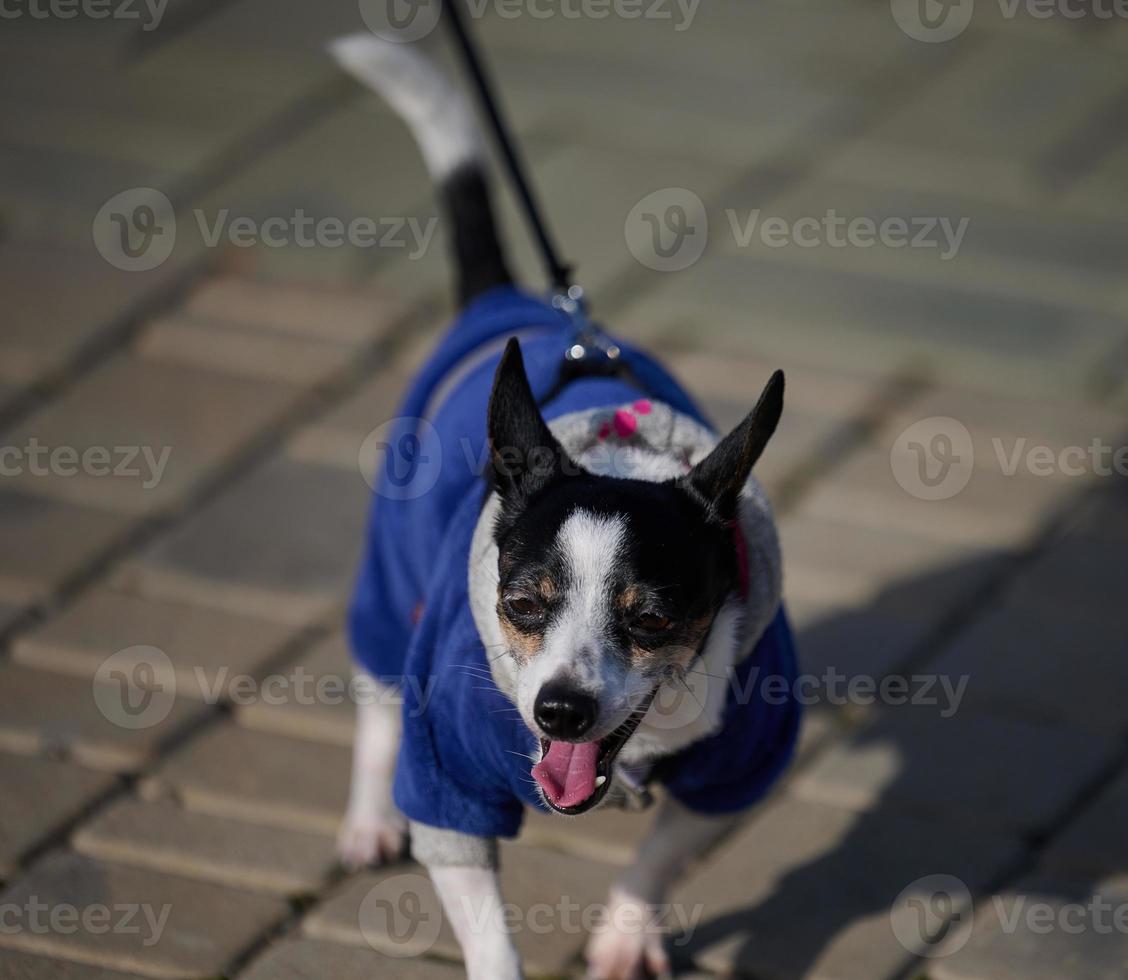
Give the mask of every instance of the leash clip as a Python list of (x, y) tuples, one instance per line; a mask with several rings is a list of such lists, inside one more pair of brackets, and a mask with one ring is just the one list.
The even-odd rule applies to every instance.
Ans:
[(572, 367), (596, 361), (616, 362), (621, 354), (621, 349), (602, 332), (588, 317), (585, 293), (581, 286), (573, 284), (564, 292), (557, 292), (552, 296), (551, 305), (568, 315), (572, 322), (573, 333), (565, 351), (565, 359)]

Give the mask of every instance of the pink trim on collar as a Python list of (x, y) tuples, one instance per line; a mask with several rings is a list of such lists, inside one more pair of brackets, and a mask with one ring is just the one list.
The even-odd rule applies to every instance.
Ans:
[(732, 525), (733, 537), (738, 568), (739, 584), (741, 598), (747, 600), (750, 592), (750, 576), (748, 564), (748, 544), (738, 519)]

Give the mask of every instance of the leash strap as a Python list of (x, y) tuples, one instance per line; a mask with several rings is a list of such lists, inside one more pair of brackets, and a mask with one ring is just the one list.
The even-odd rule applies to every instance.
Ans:
[(447, 22), (463, 60), (477, 90), (479, 100), (485, 112), (524, 211), (527, 220), (539, 246), (544, 264), (555, 292), (568, 297), (571, 286), (571, 266), (561, 260), (545, 223), (531, 184), (526, 178), (524, 164), (501, 110), (490, 79), (467, 27), (461, 7), (462, 0), (445, 0), (444, 5)]

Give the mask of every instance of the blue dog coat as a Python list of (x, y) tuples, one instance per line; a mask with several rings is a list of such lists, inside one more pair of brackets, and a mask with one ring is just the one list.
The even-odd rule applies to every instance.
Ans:
[[(385, 461), (374, 496), (366, 548), (350, 611), (350, 637), (356, 660), (374, 678), (403, 689), (404, 726), (394, 785), (395, 802), (406, 816), (423, 824), (484, 837), (513, 837), (520, 828), (524, 805), (545, 809), (529, 770), (538, 753), (537, 740), (490, 678), (488, 657), (471, 613), (467, 579), (472, 537), (488, 493), (485, 481), (487, 402), (495, 369), (507, 338), (518, 336), (534, 397), (540, 402), (555, 389), (572, 324), (565, 314), (512, 288), (502, 286), (479, 297), (465, 309), (410, 387), (398, 415), (385, 432)], [(697, 812), (717, 814), (741, 810), (761, 798), (793, 754), (800, 713), (792, 682), (797, 671), (791, 631), (781, 608), (749, 655), (734, 667), (721, 730), (658, 763), (653, 773), (674, 797)], [(705, 425), (697, 408), (659, 363), (627, 345), (619, 345), (635, 384), (617, 378), (580, 377), (561, 389), (543, 409), (545, 420), (648, 398)]]

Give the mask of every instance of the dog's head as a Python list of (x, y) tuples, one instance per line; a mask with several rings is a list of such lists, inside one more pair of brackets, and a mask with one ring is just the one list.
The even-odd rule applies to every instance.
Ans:
[(513, 697), (525, 723), (540, 740), (541, 758), (532, 771), (548, 804), (562, 813), (582, 813), (599, 803), (609, 787), (614, 759), (643, 719), (660, 684), (686, 670), (702, 648), (715, 616), (740, 583), (733, 529), (740, 495), (752, 468), (775, 429), (782, 410), (784, 377), (777, 371), (748, 417), (683, 477), (660, 482), (592, 475), (570, 459), (544, 422), (530, 390), (518, 344), (511, 339), (497, 370), (489, 404), (488, 427), (492, 481), (501, 503), (494, 531), (498, 552), (497, 616), (515, 679)]

